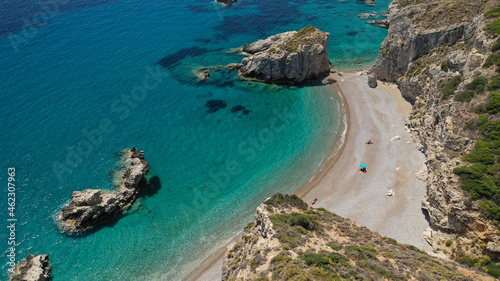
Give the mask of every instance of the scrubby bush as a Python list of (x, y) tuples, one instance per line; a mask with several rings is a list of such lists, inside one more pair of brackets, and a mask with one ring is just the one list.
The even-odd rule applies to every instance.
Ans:
[(500, 89), (500, 76), (497, 75), (492, 77), (492, 81), (487, 85), (487, 88), (491, 91), (495, 90)]
[(474, 92), (470, 90), (466, 90), (466, 91), (461, 92), (455, 95), (454, 100), (457, 101), (466, 102), (470, 102), (474, 96), (475, 95)]
[(488, 113), (493, 114), (499, 114), (500, 112), (500, 92), (493, 91), (495, 92), (491, 92), (489, 96), (489, 100), (487, 104), (486, 105), (486, 109)]
[(448, 72), (449, 70), (449, 66), (447, 61), (445, 61), (441, 63), (441, 70), (445, 72)]
[(308, 207), (306, 203), (296, 195), (284, 195), (280, 193), (276, 193), (270, 198), (264, 202), (266, 204), (270, 206), (277, 207), (282, 206), (289, 207), (293, 207), (304, 210)]
[(462, 81), (462, 77), (459, 75), (455, 76), (450, 80), (451, 81), (446, 82), (441, 85), (441, 89), (443, 93), (443, 99), (447, 99), (450, 95), (453, 95), (456, 90), (461, 82)]
[(498, 35), (500, 34), (500, 19), (497, 19), (495, 20), (486, 26), (485, 30), (491, 34)]

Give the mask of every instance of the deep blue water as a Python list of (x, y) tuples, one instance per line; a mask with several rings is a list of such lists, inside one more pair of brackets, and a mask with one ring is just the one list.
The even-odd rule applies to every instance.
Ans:
[[(360, 13), (386, 10), (390, 0), (378, 0), (378, 7), (369, 7), (354, 1), (288, 0), (265, 1), (243, 0), (228, 8), (210, 1), (194, 0), (111, 1), (57, 0), (50, 2), (0, 0), (0, 72), (2, 151), (0, 181), (4, 187), (0, 193), (0, 214), (2, 229), (0, 233), (0, 278), (7, 281), (7, 167), (16, 167), (16, 252), (18, 261), (30, 254), (50, 254), (54, 281), (79, 280), (178, 280), (184, 277), (222, 242), (241, 230), (251, 219), (258, 204), (275, 192), (292, 192), (308, 181), (326, 159), (339, 135), (338, 129), (342, 118), (336, 96), (329, 87), (317, 85), (301, 87), (277, 86), (243, 82), (231, 71), (215, 71), (207, 81), (198, 82), (193, 73), (194, 68), (240, 62), (240, 55), (226, 51), (274, 34), (311, 25), (331, 33), (328, 52), (336, 68), (353, 68), (374, 62), (386, 31), (366, 24), (356, 16)], [(142, 197), (116, 222), (84, 236), (67, 236), (59, 232), (56, 222), (57, 213), (69, 200), (73, 191), (89, 188), (113, 189), (113, 174), (119, 151), (133, 146), (145, 151), (151, 172), (148, 176), (154, 187)], [(223, 100), (228, 106), (214, 113), (207, 112), (206, 102), (213, 99)], [(246, 108), (248, 114), (230, 111), (238, 104)]]

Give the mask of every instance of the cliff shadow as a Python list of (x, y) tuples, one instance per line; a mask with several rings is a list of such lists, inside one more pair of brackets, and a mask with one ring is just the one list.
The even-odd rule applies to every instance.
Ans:
[(148, 180), (149, 181), (144, 180), (144, 186), (142, 186), (139, 192), (138, 197), (150, 197), (156, 194), (161, 188), (162, 187), (160, 179), (158, 176), (153, 176), (153, 177)]

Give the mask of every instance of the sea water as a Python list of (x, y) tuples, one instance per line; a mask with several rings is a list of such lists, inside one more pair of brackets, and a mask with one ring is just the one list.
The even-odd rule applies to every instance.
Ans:
[[(298, 87), (270, 85), (239, 80), (233, 71), (215, 70), (207, 81), (199, 81), (195, 76), (196, 68), (240, 62), (243, 57), (232, 49), (277, 33), (312, 25), (330, 33), (328, 52), (334, 67), (338, 69), (358, 68), (374, 62), (387, 31), (367, 24), (356, 15), (361, 13), (387, 10), (389, 0), (378, 0), (375, 8), (350, 0), (278, 0), (274, 1), (242, 0), (228, 8), (208, 0), (94, 1), (81, 0), (23, 1), (0, 0), (0, 33), (1, 149), (2, 153), (0, 179), (3, 188), (0, 192), (1, 246), (0, 256), (1, 280), (7, 280), (9, 245), (7, 190), (7, 168), (15, 168), (16, 262), (31, 254), (48, 254), (51, 260), (53, 280), (182, 280), (222, 243), (240, 231), (252, 218), (256, 207), (266, 198), (277, 192), (291, 193), (308, 182), (326, 161), (340, 136), (339, 130), (343, 118), (340, 104), (331, 87), (315, 84)], [(112, 189), (120, 150), (134, 146), (144, 151), (150, 166), (150, 188), (117, 221), (84, 235), (70, 236), (60, 232), (57, 223), (58, 212), (70, 200), (72, 192), (89, 188)], [(210, 114), (205, 104), (210, 100), (221, 100), (228, 106)], [(231, 111), (237, 105), (249, 111)]]

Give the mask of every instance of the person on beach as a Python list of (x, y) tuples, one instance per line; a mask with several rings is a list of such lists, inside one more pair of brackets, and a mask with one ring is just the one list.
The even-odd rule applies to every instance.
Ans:
[(370, 140), (365, 143), (367, 144), (373, 144), (373, 142), (370, 138)]
[(360, 172), (366, 173), (367, 172), (366, 167), (362, 167), (360, 170)]
[(318, 199), (316, 198), (312, 201), (312, 205), (315, 205), (318, 201)]

